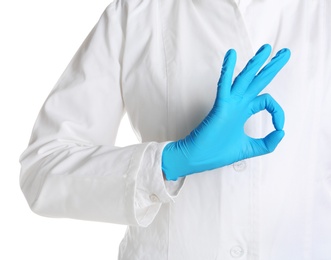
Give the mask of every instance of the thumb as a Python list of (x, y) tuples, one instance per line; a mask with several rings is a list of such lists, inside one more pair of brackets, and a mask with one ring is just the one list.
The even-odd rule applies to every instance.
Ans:
[(286, 133), (282, 130), (276, 130), (272, 132), (264, 138), (262, 139), (267, 151), (267, 153), (269, 153), (273, 152), (283, 138), (285, 134)]
[(263, 138), (257, 139), (252, 138), (253, 143), (252, 148), (254, 155), (252, 156), (258, 156), (266, 154), (273, 152), (283, 138), (285, 134), (286, 133), (282, 130), (275, 130)]

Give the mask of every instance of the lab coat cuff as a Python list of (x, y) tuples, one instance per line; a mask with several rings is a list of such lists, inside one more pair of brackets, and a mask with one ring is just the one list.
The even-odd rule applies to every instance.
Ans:
[(134, 202), (136, 220), (140, 226), (148, 226), (154, 219), (163, 203), (173, 203), (178, 195), (184, 184), (185, 178), (180, 178), (176, 181), (168, 181), (163, 178), (163, 174), (161, 166), (162, 160), (162, 151), (168, 142), (160, 143), (151, 142), (147, 144), (141, 158), (140, 165), (137, 175)]

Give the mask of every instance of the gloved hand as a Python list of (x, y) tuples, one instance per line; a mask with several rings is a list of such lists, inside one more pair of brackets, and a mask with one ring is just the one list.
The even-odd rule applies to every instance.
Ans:
[[(175, 180), (179, 177), (185, 176), (191, 174), (222, 167), (247, 158), (263, 155), (272, 152), (283, 138), (284, 112), (277, 102), (268, 94), (258, 95), (271, 81), (287, 62), (290, 57), (290, 51), (287, 49), (280, 50), (272, 60), (258, 73), (258, 72), (270, 55), (271, 51), (270, 45), (263, 45), (242, 71), (236, 78), (232, 85), (232, 81), (236, 60), (236, 52), (232, 49), (227, 52), (224, 59), (220, 78), (218, 84), (216, 99), (212, 109), (203, 121), (187, 136), (183, 139), (167, 144), (164, 149), (162, 155), (162, 170), (167, 180)], [(265, 109), (271, 114), (273, 123), (275, 130), (263, 138), (258, 139), (247, 136), (244, 131), (244, 125), (248, 118), (254, 114)]]

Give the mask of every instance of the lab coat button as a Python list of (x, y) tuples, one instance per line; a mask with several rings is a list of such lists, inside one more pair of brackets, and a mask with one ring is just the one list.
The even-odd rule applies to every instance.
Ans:
[(243, 256), (244, 252), (243, 248), (240, 247), (240, 246), (237, 246), (233, 247), (230, 251), (231, 256), (234, 258), (238, 258), (242, 256)]
[(238, 172), (244, 171), (245, 170), (247, 166), (246, 161), (242, 160), (242, 161), (235, 162), (233, 165), (234, 170)]
[(149, 197), (151, 201), (155, 203), (158, 202), (159, 202), (159, 198), (154, 194), (151, 194)]

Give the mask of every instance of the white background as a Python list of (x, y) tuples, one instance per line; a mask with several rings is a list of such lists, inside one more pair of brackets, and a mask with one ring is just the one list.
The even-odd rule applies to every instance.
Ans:
[[(32, 128), (38, 113), (44, 101), (69, 62), (85, 38), (97, 21), (111, 0), (59, 0), (55, 1), (43, 0), (10, 0), (0, 2), (0, 131), (1, 135), (0, 152), (0, 259), (7, 260), (27, 259), (40, 260), (83, 260), (87, 259), (92, 260), (117, 259), (118, 246), (127, 227), (113, 224), (64, 219), (54, 219), (41, 217), (31, 212), (19, 186), (19, 174), (20, 170), (19, 157), (28, 144)], [(120, 127), (117, 145), (123, 146), (137, 142), (126, 118)]]

